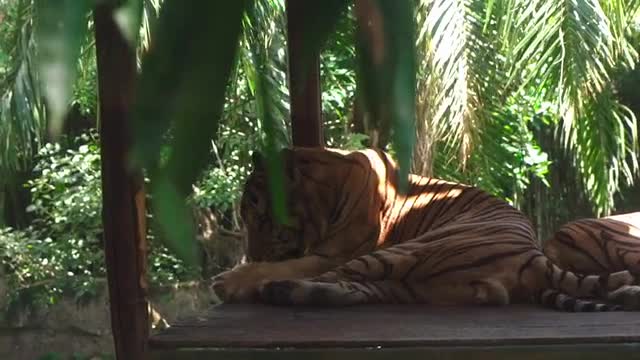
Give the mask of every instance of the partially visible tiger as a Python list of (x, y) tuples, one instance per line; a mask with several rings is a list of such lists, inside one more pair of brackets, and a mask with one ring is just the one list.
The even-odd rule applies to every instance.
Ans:
[(564, 225), (549, 239), (544, 244), (544, 253), (559, 266), (582, 274), (604, 274), (617, 271), (628, 270), (635, 274), (640, 274), (640, 212), (636, 212), (596, 219), (589, 218), (573, 221)]
[(213, 290), (225, 302), (262, 302), (280, 305), (349, 305), (373, 303), (419, 303), (439, 305), (498, 305), (533, 301), (568, 311), (601, 311), (640, 308), (639, 279), (629, 271), (585, 276), (561, 269), (548, 259), (538, 247), (531, 224), (525, 216), (505, 202), (474, 187), (415, 175), (410, 175), (408, 192), (404, 195), (397, 191), (396, 165), (386, 153), (375, 150), (349, 152), (325, 149), (296, 148), (283, 150), (290, 220), (287, 225), (279, 225), (273, 220), (265, 170), (259, 157), (254, 160), (254, 170), (247, 180), (241, 202), (241, 214), (248, 228), (248, 262), (213, 278)]

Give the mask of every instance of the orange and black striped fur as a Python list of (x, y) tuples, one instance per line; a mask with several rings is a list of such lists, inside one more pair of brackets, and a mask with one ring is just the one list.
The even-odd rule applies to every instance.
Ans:
[[(573, 221), (564, 225), (549, 239), (544, 244), (544, 252), (551, 260), (559, 266), (577, 273), (605, 275), (609, 273), (627, 270), (636, 275), (640, 274), (640, 212), (636, 212), (596, 219), (589, 218)], [(636, 287), (631, 289), (623, 288), (617, 292), (639, 292), (640, 288)], [(609, 297), (616, 296), (612, 293)]]
[(476, 188), (436, 179), (410, 175), (408, 192), (402, 194), (397, 191), (396, 165), (384, 152), (372, 150), (352, 152), (303, 148), (284, 151), (290, 219), (287, 225), (279, 225), (273, 221), (265, 171), (258, 160), (246, 184), (241, 203), (241, 212), (248, 230), (248, 257), (250, 261), (216, 277), (213, 282), (213, 290), (224, 302), (248, 302), (257, 301), (285, 305), (347, 305), (371, 303), (422, 303), (438, 305), (500, 305), (519, 302), (537, 301), (550, 306), (570, 311), (596, 311), (640, 308), (640, 296), (637, 291), (639, 279), (627, 270), (587, 276), (564, 270), (554, 264), (538, 247), (531, 224), (525, 216), (505, 202)]

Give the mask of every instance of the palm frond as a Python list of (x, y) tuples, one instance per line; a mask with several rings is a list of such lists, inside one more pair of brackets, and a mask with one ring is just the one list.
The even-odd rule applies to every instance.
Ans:
[(140, 66), (142, 56), (150, 47), (152, 42), (152, 38), (160, 11), (163, 0), (143, 0), (143, 9), (140, 30), (139, 44), (137, 57), (138, 61), (138, 66)]
[(631, 184), (632, 180), (638, 169), (637, 153), (638, 147), (638, 139), (637, 134), (638, 124), (634, 115), (629, 109), (617, 101), (611, 89), (606, 89), (585, 105), (584, 111), (585, 115), (572, 127), (569, 135), (575, 145), (575, 162), (582, 176), (586, 188), (590, 190), (590, 197), (597, 215), (608, 214), (613, 210), (614, 200), (612, 195), (618, 191), (621, 181)]
[[(289, 97), (287, 82), (285, 34), (284, 2), (280, 0), (260, 0), (255, 2), (253, 9), (243, 18), (243, 35), (239, 58), (251, 94), (256, 100), (256, 111), (259, 128), (263, 130), (265, 145), (267, 141), (273, 141), (273, 146), (279, 148), (290, 144), (290, 130), (287, 122), (289, 111), (288, 101)], [(268, 113), (273, 116), (272, 123), (263, 116)], [(265, 111), (266, 106), (270, 111)]]
[(419, 137), (416, 150), (417, 154), (414, 169), (423, 173), (427, 173), (435, 147), (460, 163), (462, 169), (471, 155), (485, 123), (491, 121), (490, 114), (505, 98), (504, 86), (506, 74), (505, 57), (501, 55), (504, 41), (500, 12), (492, 12), (485, 1), (462, 1), (426, 0), (420, 2), (417, 13), (418, 25), (418, 44), (420, 63), (418, 82), (418, 121)]
[(634, 115), (621, 106), (611, 93), (612, 74), (619, 69), (630, 69), (637, 60), (637, 53), (625, 37), (632, 20), (638, 10), (637, 2), (611, 1), (601, 3), (596, 0), (582, 0), (567, 2), (538, 0), (529, 2), (521, 1), (518, 6), (517, 30), (521, 39), (510, 54), (513, 65), (510, 79), (523, 87), (534, 85), (553, 89), (562, 121), (562, 135), (566, 148), (571, 151), (597, 214), (607, 214), (612, 210), (614, 192), (618, 190), (621, 173), (627, 181), (632, 181), (632, 173), (637, 171), (637, 165), (628, 154), (637, 142)]
[(417, 40), (418, 58), (422, 61), (418, 62), (417, 99), (417, 126), (418, 136), (414, 158), (413, 171), (424, 174), (430, 174), (436, 143), (442, 141), (453, 147), (462, 143), (462, 139), (467, 137), (465, 123), (468, 117), (467, 108), (469, 95), (467, 82), (468, 60), (465, 50), (468, 35), (465, 28), (465, 9), (463, 1), (447, 1), (421, 0), (417, 8)]
[(23, 0), (15, 14), (20, 17), (16, 22), (14, 33), (15, 44), (13, 48), (12, 65), (6, 76), (0, 80), (0, 145), (0, 179), (10, 179), (13, 173), (28, 169), (32, 158), (38, 150), (45, 134), (46, 123), (45, 110), (41, 96), (39, 78), (34, 59), (36, 50), (33, 28), (32, 3)]

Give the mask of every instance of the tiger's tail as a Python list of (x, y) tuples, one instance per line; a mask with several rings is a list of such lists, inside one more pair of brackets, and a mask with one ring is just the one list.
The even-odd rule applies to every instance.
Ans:
[(625, 310), (623, 306), (595, 300), (580, 299), (566, 294), (558, 290), (552, 289), (544, 289), (536, 294), (534, 297), (535, 302), (544, 306), (564, 311), (573, 312), (594, 312), (617, 311)]

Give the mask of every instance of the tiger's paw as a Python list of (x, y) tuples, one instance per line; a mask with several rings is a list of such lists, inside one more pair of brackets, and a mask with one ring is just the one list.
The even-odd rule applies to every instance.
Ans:
[(268, 271), (265, 264), (261, 263), (247, 263), (239, 266), (215, 276), (212, 280), (211, 288), (217, 297), (224, 303), (249, 303), (256, 302), (258, 298), (258, 290), (267, 277)]
[(340, 283), (330, 282), (324, 282), (309, 280), (281, 280), (265, 282), (260, 288), (259, 293), (260, 300), (265, 303), (284, 306), (297, 305), (332, 306), (348, 305), (365, 302), (360, 292), (351, 290)]
[(301, 294), (302, 291), (301, 286), (298, 281), (290, 280), (280, 280), (276, 281), (270, 281), (263, 284), (259, 291), (259, 297), (262, 302), (275, 305), (293, 305), (300, 302)]

